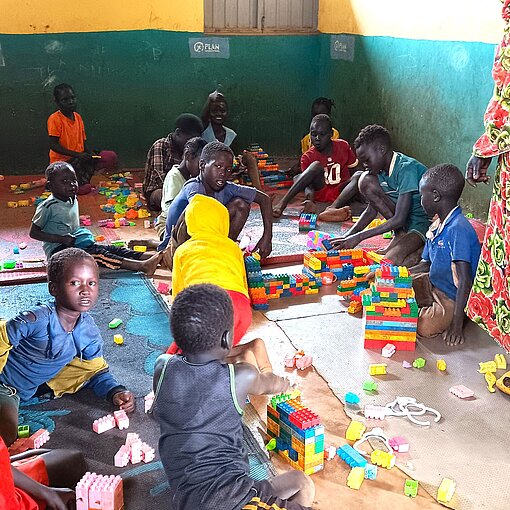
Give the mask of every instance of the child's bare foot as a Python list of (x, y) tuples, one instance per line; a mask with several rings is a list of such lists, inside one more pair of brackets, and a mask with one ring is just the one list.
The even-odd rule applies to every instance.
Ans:
[(284, 208), (281, 204), (281, 203), (276, 204), (278, 205), (273, 206), (273, 217), (275, 218), (279, 218), (281, 217), (284, 210)]
[(301, 214), (315, 214), (316, 212), (316, 205), (314, 201), (310, 200), (306, 200), (302, 202), (303, 208), (301, 212)]
[(139, 239), (137, 240), (130, 240), (128, 243), (128, 248), (133, 250), (134, 246), (145, 246), (150, 249), (156, 250), (160, 243), (156, 240), (152, 239)]
[(152, 276), (156, 270), (163, 256), (163, 252), (158, 252), (153, 256), (149, 259), (145, 260), (141, 262), (141, 270), (148, 276)]
[(349, 220), (351, 217), (351, 207), (347, 206), (339, 208), (334, 208), (329, 206), (326, 210), (319, 214), (318, 219), (325, 222), (343, 222)]

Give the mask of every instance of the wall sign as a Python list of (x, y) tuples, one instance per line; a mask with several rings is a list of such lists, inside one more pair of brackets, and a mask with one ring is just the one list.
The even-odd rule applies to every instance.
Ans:
[(218, 58), (229, 59), (230, 55), (229, 46), (229, 38), (217, 37), (203, 37), (199, 38), (189, 38), (190, 58)]
[(330, 55), (331, 59), (339, 59), (348, 61), (352, 62), (354, 59), (354, 55), (355, 37), (352, 35), (341, 34), (339, 35), (331, 35), (330, 48)]

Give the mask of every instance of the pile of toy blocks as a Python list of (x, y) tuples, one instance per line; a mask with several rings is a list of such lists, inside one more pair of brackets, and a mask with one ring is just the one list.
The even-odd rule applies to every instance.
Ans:
[(328, 233), (316, 230), (312, 230), (308, 232), (307, 238), (307, 248), (313, 250), (323, 250), (324, 248), (323, 241), (328, 241), (332, 236)]
[(399, 350), (407, 350), (414, 351), (416, 343), (416, 332), (418, 317), (418, 308), (412, 286), (412, 278), (406, 267), (401, 267), (390, 265), (382, 265), (375, 273), (375, 279), (368, 290), (361, 293), (364, 310), (363, 328), (365, 332), (364, 347), (382, 349), (389, 341)]
[(316, 228), (317, 222), (317, 214), (305, 213), (301, 213), (298, 223), (300, 232), (308, 232), (312, 231)]
[(249, 146), (247, 150), (255, 155), (257, 159), (257, 163), (260, 174), (260, 180), (263, 187), (267, 189), (283, 189), (291, 187), (293, 183), (293, 180), (287, 176), (284, 172), (280, 171), (279, 165), (275, 162), (274, 158), (270, 157), (260, 146), (259, 144), (254, 143)]
[(109, 475), (98, 475), (94, 473), (87, 472), (78, 483), (76, 487), (76, 510), (121, 510), (124, 508), (123, 487), (122, 478), (119, 476)]
[(50, 439), (50, 435), (46, 429), (40, 429), (28, 437), (28, 433), (26, 434), (21, 433), (18, 437), (19, 437), (8, 449), (10, 456), (15, 455), (21, 453), (31, 449), (38, 449)]
[(320, 422), (320, 418), (302, 404), (299, 396), (293, 398), (293, 394), (282, 394), (273, 397), (267, 408), (267, 434), (271, 437), (276, 439), (276, 451), (290, 463), (293, 468), (303, 471), (309, 475), (324, 469), (324, 427)]
[(245, 257), (245, 265), (247, 277), (249, 295), (254, 309), (259, 310), (266, 310), (268, 307), (268, 300), (307, 294), (314, 294), (318, 293), (322, 282), (318, 279), (305, 274), (282, 274), (262, 273), (260, 262), (257, 258), (252, 255)]

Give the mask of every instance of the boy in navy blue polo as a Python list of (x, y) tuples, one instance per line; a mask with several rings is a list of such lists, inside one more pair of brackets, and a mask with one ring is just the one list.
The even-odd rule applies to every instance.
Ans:
[(410, 269), (420, 310), (417, 334), (428, 337), (441, 334), (448, 346), (464, 343), (463, 329), (464, 311), (475, 274), (481, 249), (478, 238), (472, 226), (464, 216), (458, 203), (463, 190), (465, 181), (459, 169), (453, 165), (443, 164), (429, 169), (422, 177), (420, 183), (421, 203), (429, 217), (439, 216), (427, 233), (427, 241), (419, 264)]

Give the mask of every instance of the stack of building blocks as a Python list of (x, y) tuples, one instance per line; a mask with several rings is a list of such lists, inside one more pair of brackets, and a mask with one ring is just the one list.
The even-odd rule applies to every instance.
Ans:
[(38, 449), (50, 439), (50, 435), (46, 429), (40, 429), (27, 438), (20, 438), (15, 441), (8, 449), (10, 456), (15, 455), (26, 451), (32, 449)]
[(286, 355), (284, 360), (284, 364), (286, 368), (296, 368), (300, 370), (303, 370), (309, 367), (313, 364), (313, 360), (312, 356), (305, 354), (304, 350), (300, 350), (291, 355)]
[(123, 487), (122, 478), (119, 476), (109, 475), (98, 475), (94, 473), (87, 472), (78, 483), (76, 487), (76, 510), (121, 510), (124, 508)]
[[(247, 150), (255, 155), (260, 175), (260, 181), (264, 188), (269, 189), (283, 189), (291, 187), (293, 183), (293, 180), (287, 176), (284, 172), (280, 171), (279, 165), (275, 162), (274, 158), (270, 157), (257, 143), (254, 143), (249, 146)], [(249, 179), (244, 179), (249, 183)]]
[(124, 410), (119, 410), (114, 412), (113, 416), (111, 415), (107, 415), (93, 421), (93, 431), (99, 434), (117, 427), (121, 430), (125, 429), (129, 427), (129, 419)]
[(364, 308), (363, 326), (365, 331), (364, 344), (365, 348), (381, 349), (387, 345), (389, 340), (397, 350), (407, 350), (414, 351), (416, 344), (416, 332), (418, 317), (418, 306), (416, 302), (412, 285), (412, 278), (406, 268), (384, 264), (375, 271), (375, 280), (370, 285), (370, 289), (362, 293), (362, 301)]
[(299, 232), (308, 232), (316, 229), (317, 221), (317, 214), (307, 213), (302, 213), (300, 216), (298, 224), (299, 224)]
[(276, 439), (276, 451), (290, 463), (293, 468), (300, 470), (310, 475), (324, 469), (324, 426), (320, 424), (320, 418), (301, 403), (300, 397), (292, 398), (292, 394), (282, 394), (272, 398), (270, 403), (267, 407), (267, 434), (271, 437)]
[(114, 457), (114, 465), (117, 467), (125, 467), (130, 461), (133, 465), (142, 462), (147, 463), (153, 461), (155, 454), (153, 448), (140, 440), (138, 434), (134, 433), (128, 433), (125, 444), (123, 444)]

